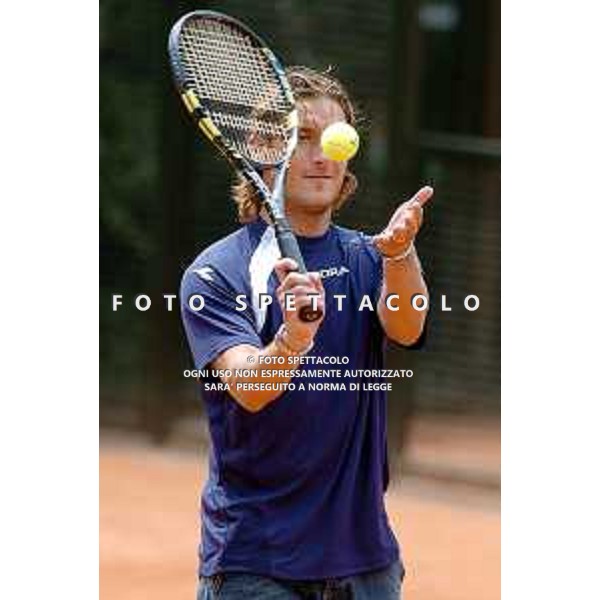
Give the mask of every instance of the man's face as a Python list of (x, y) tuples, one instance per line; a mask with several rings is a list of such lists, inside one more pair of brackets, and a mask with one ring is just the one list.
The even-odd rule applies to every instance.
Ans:
[(331, 210), (340, 193), (348, 163), (332, 161), (324, 156), (321, 149), (320, 140), (323, 130), (332, 123), (345, 120), (345, 115), (341, 107), (336, 101), (326, 97), (301, 100), (298, 105), (299, 119), (298, 143), (289, 165), (286, 182), (286, 207), (290, 212), (301, 213), (322, 213)]

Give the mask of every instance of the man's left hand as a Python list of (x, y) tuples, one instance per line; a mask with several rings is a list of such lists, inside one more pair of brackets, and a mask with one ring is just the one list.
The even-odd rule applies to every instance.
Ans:
[(400, 205), (383, 231), (373, 237), (373, 243), (379, 252), (385, 257), (393, 257), (400, 256), (408, 251), (422, 224), (423, 218), (423, 207), (430, 199), (434, 192), (432, 187), (424, 186), (410, 200)]

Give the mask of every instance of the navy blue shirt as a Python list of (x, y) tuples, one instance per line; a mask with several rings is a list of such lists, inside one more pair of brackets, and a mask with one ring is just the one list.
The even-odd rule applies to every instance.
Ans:
[[(351, 375), (347, 370), (382, 369), (385, 338), (375, 310), (357, 310), (366, 295), (376, 310), (382, 277), (381, 259), (364, 234), (332, 225), (322, 237), (298, 239), (308, 270), (321, 272), (326, 295), (326, 316), (319, 329), (308, 357), (338, 357), (347, 364), (304, 364), (296, 367), (302, 371), (340, 369), (341, 376), (327, 378), (317, 373), (291, 379), (297, 389), (287, 391), (259, 412), (249, 413), (225, 391), (208, 389), (220, 379), (208, 374), (203, 379), (203, 396), (206, 404), (211, 441), (209, 475), (202, 496), (201, 574), (210, 575), (224, 571), (249, 572), (273, 577), (308, 580), (347, 576), (385, 567), (399, 558), (399, 549), (385, 513), (383, 496), (388, 483), (386, 439), (386, 392), (377, 390), (349, 390), (350, 384), (373, 382), (372, 377)], [(272, 229), (260, 220), (241, 228), (202, 252), (184, 274), (180, 295), (184, 325), (197, 369), (204, 369), (225, 350), (241, 343), (261, 347), (269, 343), (283, 320), (275, 292), (279, 283), (272, 267), (280, 255)], [(344, 384), (347, 390), (309, 390), (309, 384), (323, 383)], [(198, 293), (205, 304), (196, 312), (189, 307), (188, 299)], [(258, 305), (260, 294), (273, 296), (273, 303), (266, 308)], [(340, 311), (335, 295), (344, 295)], [(236, 299), (245, 295), (246, 308)]]

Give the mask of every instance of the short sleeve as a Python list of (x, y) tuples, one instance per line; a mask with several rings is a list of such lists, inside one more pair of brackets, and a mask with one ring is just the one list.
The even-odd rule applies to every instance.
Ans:
[[(237, 296), (244, 295), (244, 291), (234, 289), (228, 280), (212, 269), (189, 269), (183, 275), (180, 292), (180, 301), (183, 324), (196, 369), (203, 369), (227, 349), (242, 344), (248, 344), (258, 347), (262, 346), (261, 340), (256, 330), (251, 310), (240, 310), (241, 303), (235, 300)], [(195, 307), (202, 307), (195, 311), (190, 305), (190, 298), (197, 295), (202, 297), (194, 299)]]
[(367, 276), (369, 284), (369, 295), (375, 302), (380, 298), (383, 282), (383, 261), (381, 256), (372, 243), (372, 236), (361, 233), (362, 249), (364, 253), (366, 266)]

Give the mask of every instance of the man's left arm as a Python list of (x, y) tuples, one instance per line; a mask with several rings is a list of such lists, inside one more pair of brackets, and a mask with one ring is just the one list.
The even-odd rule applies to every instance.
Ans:
[(412, 199), (399, 206), (385, 229), (373, 239), (373, 243), (383, 257), (383, 278), (381, 292), (378, 302), (377, 311), (382, 327), (389, 338), (403, 345), (410, 345), (417, 341), (421, 334), (424, 326), (427, 310), (416, 310), (412, 305), (412, 298), (417, 294), (423, 295), (429, 301), (427, 286), (423, 278), (421, 266), (414, 244), (414, 240), (421, 226), (423, 218), (423, 207), (433, 194), (433, 189), (427, 186), (420, 189)]

